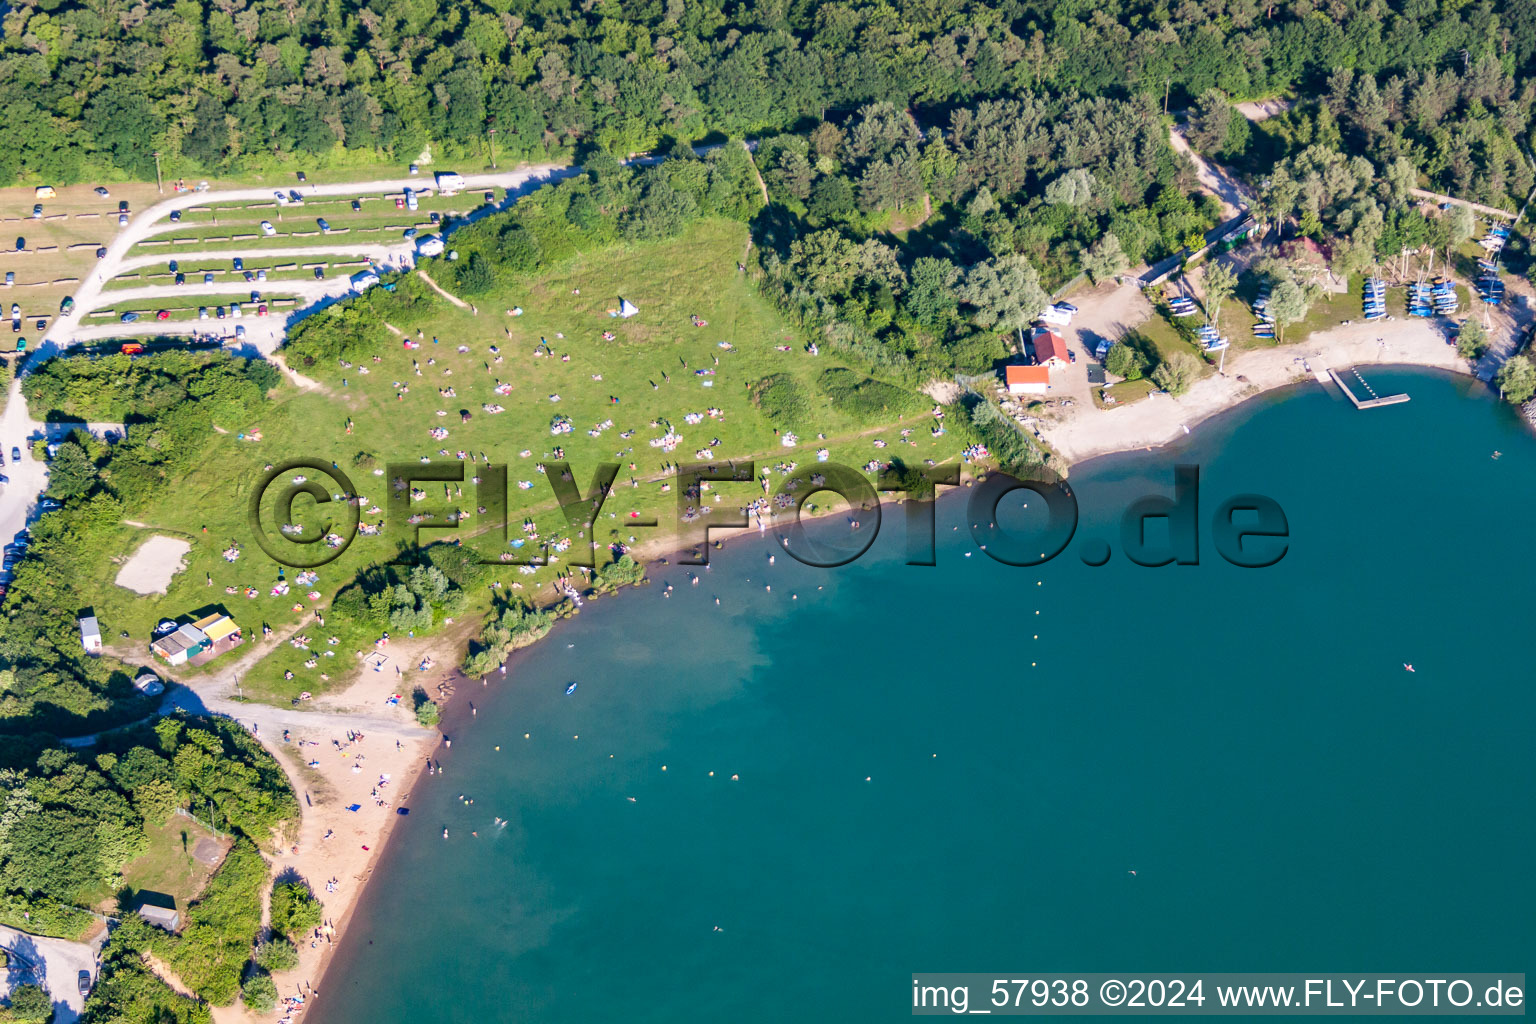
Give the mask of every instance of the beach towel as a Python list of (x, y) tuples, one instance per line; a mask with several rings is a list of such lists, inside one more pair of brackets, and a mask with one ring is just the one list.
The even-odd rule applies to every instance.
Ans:
[(353, 812), (357, 812), (361, 810), (361, 805), (355, 803), (348, 806), (346, 810)]

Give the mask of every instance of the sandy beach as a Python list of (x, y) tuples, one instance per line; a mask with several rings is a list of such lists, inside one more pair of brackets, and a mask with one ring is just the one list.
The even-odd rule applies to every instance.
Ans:
[[(1300, 344), (1229, 354), (1224, 372), (1199, 379), (1183, 396), (1156, 395), (1130, 405), (1103, 409), (1081, 402), (1065, 415), (1040, 421), (1040, 435), (1067, 464), (1113, 452), (1160, 446), (1184, 435), (1197, 424), (1263, 392), (1305, 380), (1314, 380), (1317, 372), (1376, 364), (1416, 365), (1472, 375), (1475, 365), (1458, 356), (1454, 348), (1446, 343), (1443, 332), (1422, 319), (1392, 322), (1349, 324), (1316, 333)], [(1316, 384), (1337, 392), (1335, 384)]]

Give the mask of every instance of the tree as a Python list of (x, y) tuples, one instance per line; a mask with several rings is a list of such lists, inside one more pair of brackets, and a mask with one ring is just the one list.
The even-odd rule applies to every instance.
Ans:
[(299, 954), (293, 943), (286, 938), (278, 936), (269, 941), (259, 944), (256, 949), (254, 959), (258, 966), (272, 972), (292, 970), (298, 966)]
[(979, 326), (1001, 332), (1018, 330), (1038, 318), (1050, 299), (1039, 283), (1038, 272), (1026, 256), (1011, 255), (977, 263), (964, 272), (957, 294), (960, 299), (974, 309), (973, 318)]
[(1109, 279), (1129, 269), (1129, 261), (1122, 249), (1119, 239), (1114, 233), (1106, 233), (1085, 252), (1082, 261), (1083, 270), (1097, 284)]
[(247, 1007), (259, 1014), (271, 1013), (275, 1008), (278, 997), (278, 991), (271, 975), (263, 971), (257, 971), (242, 987), (242, 1000)]
[(1175, 352), (1156, 367), (1152, 374), (1152, 380), (1161, 388), (1175, 397), (1187, 391), (1198, 373), (1198, 365), (1193, 356), (1182, 352)]
[(8, 1009), (5, 1013), (5, 1019), (30, 1024), (34, 1022), (46, 1022), (52, 1019), (54, 1012), (51, 999), (48, 993), (42, 986), (35, 984), (21, 984), (11, 990)]
[(89, 493), (94, 487), (98, 479), (97, 468), (83, 448), (71, 440), (61, 444), (49, 467), (48, 491), (53, 496), (66, 501)]
[(1145, 369), (1144, 357), (1134, 346), (1122, 342), (1112, 346), (1107, 353), (1104, 364), (1106, 371), (1127, 380), (1134, 380), (1142, 377)]
[(905, 309), (917, 322), (930, 329), (938, 326), (959, 304), (954, 288), (960, 276), (959, 270), (947, 259), (940, 257), (919, 257), (912, 266), (909, 284), (904, 300)]
[(1471, 208), (1458, 203), (1452, 206), (1449, 219), (1449, 245), (1453, 247), (1473, 237), (1476, 231), (1476, 218)]
[(1208, 265), (1203, 276), (1202, 285), (1208, 322), (1214, 324), (1218, 321), (1221, 305), (1236, 291), (1237, 275), (1227, 263), (1215, 262)]
[(1286, 325), (1299, 321), (1306, 316), (1310, 305), (1310, 300), (1306, 290), (1293, 280), (1283, 280), (1273, 287), (1268, 304), (1268, 311), (1275, 319), (1277, 327), (1277, 339), (1283, 342), (1284, 329)]
[(1461, 357), (1471, 360), (1479, 359), (1487, 349), (1489, 340), (1487, 331), (1479, 320), (1469, 318), (1461, 326), (1456, 345), (1457, 352)]
[(1191, 110), (1189, 118), (1189, 140), (1194, 149), (1212, 156), (1226, 148), (1230, 127), (1235, 112), (1225, 93), (1213, 88), (1202, 93)]
[(1536, 395), (1536, 365), (1528, 356), (1518, 355), (1509, 359), (1500, 369), (1495, 378), (1505, 400), (1517, 405), (1522, 405)]
[(1096, 181), (1092, 173), (1082, 168), (1076, 168), (1058, 177), (1047, 185), (1044, 192), (1046, 202), (1055, 205), (1065, 205), (1079, 208), (1090, 202)]

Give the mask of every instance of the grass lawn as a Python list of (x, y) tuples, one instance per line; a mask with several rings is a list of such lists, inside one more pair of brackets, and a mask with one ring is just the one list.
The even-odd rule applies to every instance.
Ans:
[[(162, 827), (146, 824), (145, 830), (150, 844), (146, 851), (123, 868), (124, 882), (136, 891), (143, 890), (171, 895), (175, 899), (177, 908), (184, 913), (188, 905), (201, 891), (229, 848), (230, 842), (217, 836), (190, 818), (173, 813)], [(219, 854), (212, 864), (206, 864), (193, 856), (193, 851), (204, 838), (219, 846)]]
[[(223, 424), (204, 468), (164, 487), (154, 508), (134, 514), (150, 531), (124, 525), (114, 559), (129, 555), (153, 530), (192, 540), (187, 566), (163, 596), (140, 596), (114, 586), (116, 563), (105, 559), (98, 579), (82, 581), (109, 636), (125, 629), (142, 644), (156, 620), (223, 606), (257, 639), (265, 622), (283, 637), (308, 636), (310, 650), (284, 644), (242, 679), (245, 694), (278, 701), (340, 685), (375, 638), (316, 622), (311, 614), (368, 564), (388, 559), (394, 547), (388, 536), (358, 538), (340, 558), (320, 569), (314, 602), (303, 586), (273, 597), (279, 568), (256, 547), (245, 507), (266, 466), (301, 456), (338, 464), (370, 506), (386, 507), (385, 463), (466, 462), (462, 484), (422, 483), (426, 496), (413, 510), (433, 513), (438, 524), (460, 508), (472, 514), (458, 532), (493, 559), (514, 549), (477, 517), (479, 458), (508, 467), (509, 538), (522, 539), (525, 518), (544, 540), (575, 540), (536, 465), (562, 450), (583, 490), (599, 462), (616, 461), (622, 470), (593, 534), (600, 551), (612, 541), (675, 536), (677, 495), (663, 489), (664, 467), (708, 451), (717, 459), (758, 459), (758, 470), (812, 463), (823, 446), (833, 461), (859, 467), (873, 459), (952, 460), (962, 445), (953, 435), (932, 438), (929, 400), (909, 396), (900, 428), (894, 414), (836, 409), (816, 378), (841, 363), (827, 353), (814, 358), (737, 266), (747, 243), (745, 226), (710, 220), (694, 224), (681, 239), (608, 248), (579, 257), (502, 294), (477, 297), (478, 315), (435, 297), (390, 322), (422, 346), (412, 351), (391, 335), (377, 361), (356, 365), (294, 365), (323, 389), (300, 392), (285, 384), (272, 407), (253, 422)], [(748, 389), (769, 375), (783, 375), (798, 402), (776, 419), (757, 407)], [(504, 588), (532, 592), (563, 567), (559, 563), (526, 573), (511, 565), (499, 571)], [(764, 492), (754, 484), (719, 484), (716, 521)], [(331, 510), (297, 504), (297, 515), (311, 535)], [(669, 426), (684, 439), (671, 453), (649, 445)], [(626, 526), (631, 511), (658, 517), (662, 526), (646, 530)], [(622, 295), (641, 309), (631, 320), (609, 318)], [(493, 590), (471, 596), (470, 615), (488, 606)], [(571, 433), (550, 434), (555, 415), (571, 419)], [(785, 448), (777, 431), (794, 430), (800, 443)], [(424, 541), (454, 536), (449, 530), (423, 530)], [(233, 564), (219, 554), (234, 543), (241, 551)], [(427, 432), (441, 426), (450, 436), (436, 441)], [(503, 312), (516, 304), (527, 312), (516, 319)], [(534, 355), (543, 337), (554, 355)], [(486, 404), (504, 405), (505, 413), (487, 414)], [(261, 441), (236, 438), (259, 429)]]

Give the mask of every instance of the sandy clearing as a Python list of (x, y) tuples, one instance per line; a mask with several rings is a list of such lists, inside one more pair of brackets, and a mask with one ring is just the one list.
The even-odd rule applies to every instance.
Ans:
[(116, 577), (116, 584), (140, 594), (165, 594), (175, 575), (185, 568), (185, 557), (191, 546), (187, 540), (157, 534), (145, 542), (123, 566)]

